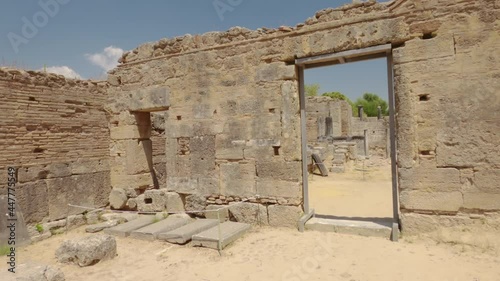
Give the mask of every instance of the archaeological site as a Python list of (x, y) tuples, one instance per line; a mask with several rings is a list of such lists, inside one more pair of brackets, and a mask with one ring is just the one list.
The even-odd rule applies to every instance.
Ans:
[[(0, 67), (0, 195), (8, 197), (9, 167), (16, 168), (15, 200), (26, 228), (26, 240), (37, 242), (77, 226), (102, 224), (108, 234), (185, 242), (192, 237), (164, 235), (165, 230), (185, 226), (196, 219), (216, 219), (238, 224), (222, 225), (247, 230), (251, 225), (365, 234), (364, 228), (374, 228), (375, 235), (396, 241), (400, 238), (447, 230), (458, 233), (476, 233), (499, 232), (500, 226), (500, 0), (441, 0), (423, 1), (397, 0), (381, 3), (370, 1), (320, 11), (297, 26), (251, 30), (237, 26), (226, 31), (164, 39), (142, 45), (122, 55), (118, 67), (108, 73), (107, 81), (75, 80), (54, 74)], [(357, 62), (381, 58), (387, 62), (388, 100), (389, 116), (365, 117), (345, 101), (305, 95), (304, 73), (309, 69)], [(355, 211), (359, 204), (315, 194), (321, 181), (358, 173), (359, 185), (354, 190), (362, 190), (365, 183), (370, 184), (369, 173), (376, 163), (384, 163), (385, 198), (377, 207), (384, 208), (384, 213), (327, 213), (330, 205), (343, 204)], [(116, 214), (134, 216), (136, 227), (128, 230), (109, 219)], [(236, 238), (214, 244), (211, 240), (197, 240), (193, 243), (219, 250)], [(364, 218), (352, 229), (343, 229), (341, 221), (356, 221), (357, 216)], [(151, 227), (169, 215), (169, 227)], [(139, 222), (147, 214), (157, 214), (154, 221)], [(203, 231), (215, 225), (198, 222)], [(150, 232), (136, 229), (149, 226)], [(9, 236), (2, 233), (1, 244)]]

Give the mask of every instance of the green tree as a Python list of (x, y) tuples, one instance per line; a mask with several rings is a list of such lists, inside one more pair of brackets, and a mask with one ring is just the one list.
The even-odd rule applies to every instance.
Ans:
[(306, 96), (317, 96), (319, 92), (320, 86), (319, 84), (308, 84), (310, 85), (305, 85), (305, 90)]
[(378, 116), (378, 106), (380, 106), (382, 111), (382, 115), (384, 116), (388, 116), (389, 114), (388, 105), (386, 101), (381, 98), (377, 95), (372, 93), (365, 93), (362, 98), (358, 98), (354, 104), (353, 108), (353, 112), (357, 115), (358, 108), (359, 104), (363, 106), (364, 113), (369, 117), (374, 117)]

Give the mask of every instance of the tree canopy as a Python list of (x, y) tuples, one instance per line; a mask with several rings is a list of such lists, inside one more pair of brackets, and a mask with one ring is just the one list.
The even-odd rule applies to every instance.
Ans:
[(365, 93), (362, 98), (358, 98), (355, 102), (353, 107), (353, 111), (357, 112), (358, 109), (357, 109), (359, 105), (362, 105), (365, 113), (368, 117), (374, 117), (378, 116), (378, 106), (380, 106), (382, 111), (382, 115), (384, 116), (388, 116), (389, 115), (388, 106), (387, 102), (381, 98), (377, 95), (372, 93)]
[(319, 84), (308, 84), (310, 85), (305, 85), (305, 88), (306, 96), (317, 96), (319, 92), (320, 86)]

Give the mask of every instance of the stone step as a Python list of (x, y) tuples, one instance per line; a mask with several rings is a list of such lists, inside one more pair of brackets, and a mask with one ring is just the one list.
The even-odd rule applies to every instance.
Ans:
[(110, 228), (104, 229), (104, 233), (117, 236), (124, 237), (128, 237), (132, 231), (142, 228), (155, 222), (155, 216), (145, 215), (136, 219), (120, 225)]
[(158, 239), (177, 244), (185, 244), (191, 240), (193, 235), (195, 235), (207, 230), (218, 225), (218, 219), (200, 219), (174, 230), (165, 233), (161, 233), (158, 235)]
[(133, 231), (130, 233), (130, 237), (133, 238), (152, 241), (158, 239), (158, 235), (161, 233), (169, 232), (176, 229), (186, 225), (192, 221), (190, 217), (186, 215), (187, 216), (180, 216), (172, 215), (163, 220), (155, 223)]
[(310, 219), (305, 225), (306, 230), (313, 230), (323, 232), (334, 232), (344, 234), (348, 234), (364, 236), (377, 237), (390, 238), (392, 231), (392, 221), (391, 219), (376, 221), (361, 221), (347, 220), (335, 219), (319, 218), (315, 217)]
[(219, 240), (222, 249), (242, 236), (252, 227), (249, 224), (233, 222), (225, 222), (220, 225), (220, 239), (219, 236), (219, 226), (216, 226), (209, 229), (193, 236), (192, 239), (193, 246), (198, 246), (210, 248), (215, 249), (219, 249)]

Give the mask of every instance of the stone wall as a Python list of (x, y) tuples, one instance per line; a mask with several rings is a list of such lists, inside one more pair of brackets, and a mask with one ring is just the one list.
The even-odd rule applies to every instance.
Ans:
[[(155, 93), (158, 87), (165, 88), (169, 95), (168, 110), (165, 114), (166, 192), (180, 195), (185, 208), (202, 208), (210, 201), (228, 204), (235, 196), (257, 202), (248, 212), (267, 222), (290, 209), (289, 221), (295, 219), (295, 199), (301, 199), (301, 184), (300, 124), (298, 85), (294, 59), (386, 44), (393, 45), (397, 120), (398, 172), (403, 231), (414, 233), (430, 229), (418, 224), (421, 218), (430, 218), (434, 229), (441, 227), (440, 222), (444, 218), (452, 224), (468, 220), (453, 220), (460, 217), (480, 217), (489, 225), (499, 228), (498, 220), (493, 219), (500, 210), (500, 190), (497, 184), (500, 171), (499, 144), (499, 69), (499, 1), (461, 1), (447, 0), (419, 1), (397, 0), (378, 4), (373, 1), (320, 11), (313, 17), (294, 27), (252, 30), (236, 27), (228, 31), (186, 36), (145, 44), (123, 55), (120, 67), (109, 75), (110, 94), (131, 104)], [(130, 131), (136, 141), (140, 141), (150, 122), (129, 112), (149, 112), (157, 109), (127, 105), (113, 111), (112, 123), (116, 132)], [(146, 170), (142, 168), (141, 175), (128, 177), (137, 189), (140, 184), (154, 188)], [(125, 173), (126, 162), (115, 161), (111, 172), (118, 178)], [(114, 189), (130, 188), (116, 180), (113, 184)], [(123, 157), (123, 150), (116, 149), (115, 159)], [(274, 204), (274, 197), (281, 197), (282, 206)], [(260, 195), (266, 197), (264, 202), (257, 200)], [(118, 148), (125, 143), (113, 142)]]
[(21, 207), (26, 223), (33, 223), (64, 218), (68, 215), (80, 214), (86, 210), (68, 207), (68, 204), (81, 205), (89, 207), (102, 207), (107, 205), (110, 190), (109, 173), (109, 129), (103, 106), (106, 99), (106, 83), (70, 80), (60, 76), (35, 72), (0, 68), (0, 162), (0, 194), (7, 194), (7, 167), (18, 167), (18, 183), (16, 187), (16, 198)]
[[(390, 140), (389, 127), (389, 118), (387, 117), (380, 119), (377, 117), (366, 117), (362, 120), (358, 117), (352, 117), (351, 124), (352, 122), (352, 136), (364, 136), (364, 131), (367, 130), (367, 134), (369, 150), (369, 154), (372, 155), (374, 154), (385, 157), (389, 157), (390, 155), (389, 144)], [(364, 142), (360, 146), (360, 151), (364, 151)]]
[(351, 131), (350, 124), (352, 124), (345, 119), (350, 119), (352, 115), (347, 115), (351, 112), (344, 109), (350, 107), (348, 102), (340, 100), (335, 100), (329, 97), (307, 97), (306, 102), (306, 114), (307, 118), (306, 125), (308, 143), (314, 143), (318, 141), (318, 137), (345, 137), (350, 136), (346, 133)]

